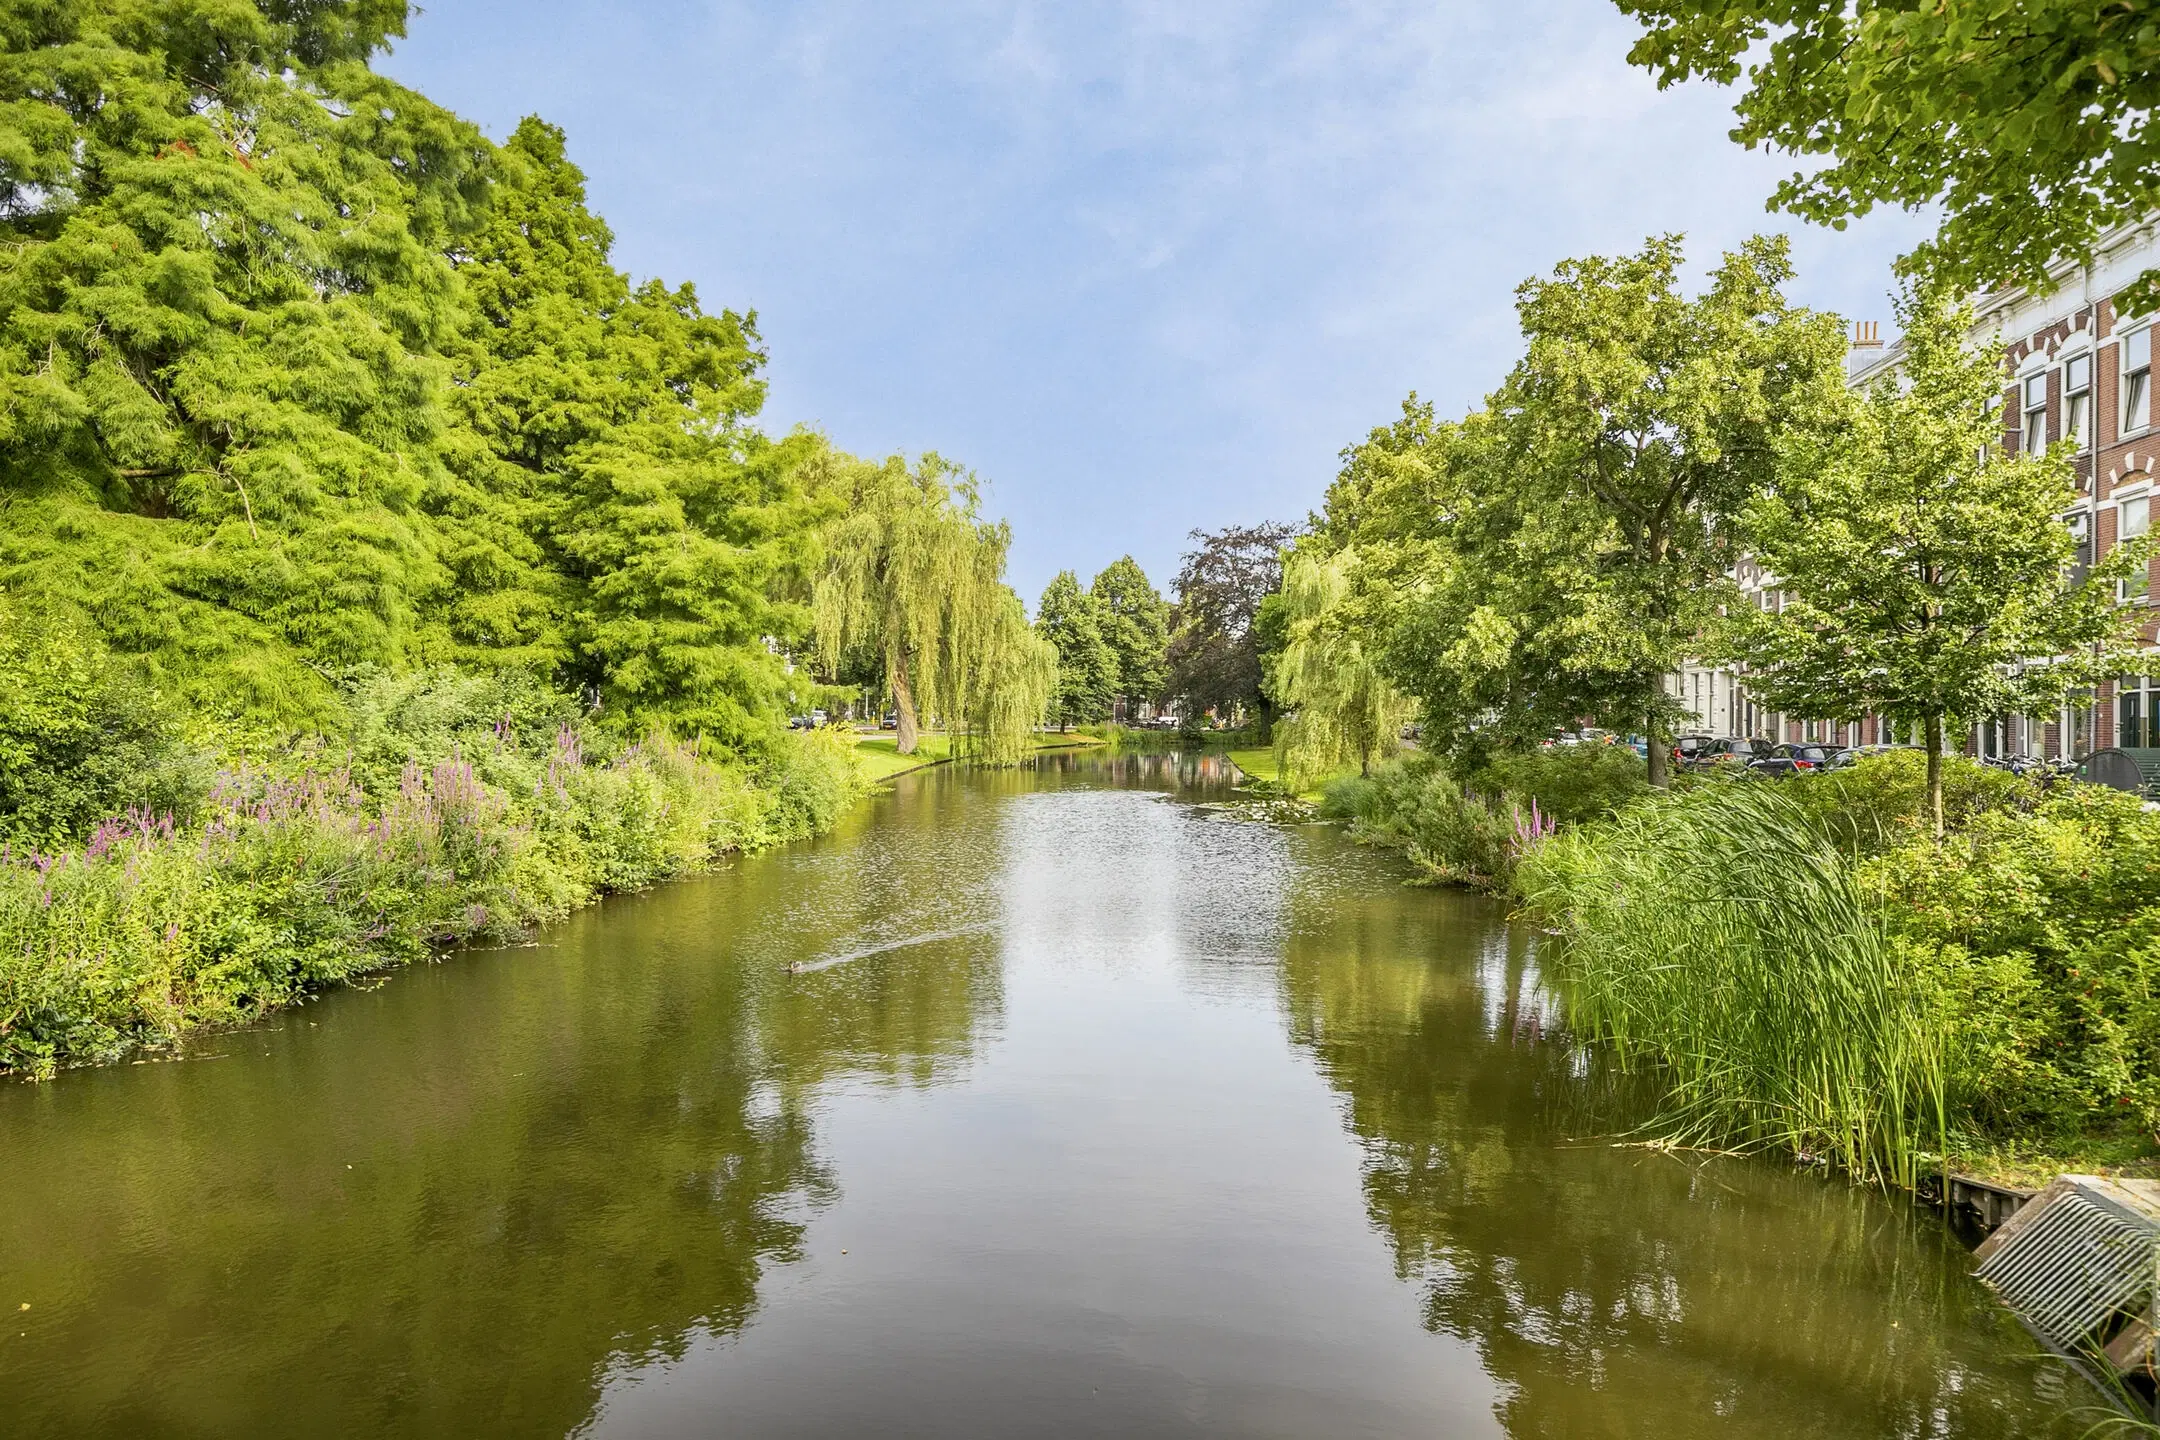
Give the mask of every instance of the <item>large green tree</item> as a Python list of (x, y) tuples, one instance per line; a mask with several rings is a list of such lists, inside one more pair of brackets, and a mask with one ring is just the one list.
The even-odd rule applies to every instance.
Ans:
[(324, 715), (335, 703), (324, 675), (358, 663), (411, 663), (444, 643), (429, 596), (448, 588), (422, 501), (443, 476), (437, 453), (449, 371), (441, 355), (466, 320), (448, 250), (473, 229), (491, 168), (488, 146), (472, 126), (366, 67), (369, 54), (404, 25), (403, 3), (156, 3), (146, 0), (6, 6), (0, 35), (0, 579), (31, 605), (88, 618), (121, 653), (143, 656), (177, 692), (287, 720)]
[(1102, 633), (1118, 660), (1114, 693), (1123, 696), (1129, 704), (1151, 703), (1160, 698), (1168, 673), (1169, 606), (1129, 554), (1112, 563), (1096, 576), (1088, 591), (1100, 612)]
[(755, 317), (704, 313), (691, 286), (635, 285), (610, 263), (611, 232), (585, 205), (584, 177), (567, 159), (561, 131), (528, 118), (500, 151), (495, 199), (459, 253), (459, 269), (478, 314), (458, 346), (457, 426), (447, 446), (449, 479), (430, 498), (444, 536), (440, 554), (457, 583), (446, 600), (446, 619), (466, 658), (544, 664), (635, 725), (660, 722), (740, 746), (771, 732), (787, 682), (769, 637), (788, 642), (808, 632), (807, 608), (777, 599), (811, 564), (818, 510), (798, 474), (818, 448), (810, 436), (770, 441), (753, 424), (764, 395)]
[(1055, 647), (1058, 657), (1058, 686), (1051, 706), (1053, 718), (1062, 726), (1099, 721), (1109, 716), (1120, 682), (1119, 656), (1105, 638), (1101, 608), (1095, 598), (1082, 589), (1073, 571), (1060, 571), (1044, 590), (1037, 609), (1036, 630)]
[(2119, 546), (2087, 577), (2073, 572), (2074, 542), (2061, 516), (2077, 502), (2076, 481), (2067, 453), (2005, 455), (2000, 446), (2001, 351), (1968, 346), (1971, 312), (1925, 296), (1906, 302), (1902, 365), (1854, 403), (1843, 425), (1786, 437), (1777, 484), (1755, 500), (1748, 516), (1753, 551), (1783, 593), (1779, 609), (1738, 611), (1737, 637), (1750, 689), (1770, 706), (1813, 716), (1849, 718), (1873, 712), (1925, 730), (1928, 802), (1938, 835), (1943, 826), (1941, 764), (1947, 728), (1989, 716), (2054, 709), (2069, 691), (2123, 668), (2143, 610), (2118, 604), (2116, 583), (2147, 564), (2145, 541)]
[[(2046, 289), (2048, 266), (2061, 259), (2088, 260), (2099, 236), (2160, 206), (2160, 40), (2148, 4), (2047, 0), (1618, 0), (1646, 29), (1629, 56), (1666, 86), (1697, 76), (1727, 85), (1746, 77), (1735, 140), (1829, 161), (1800, 171), (1776, 188), (1772, 205), (1837, 228), (1881, 204), (1943, 207), (1941, 232), (1906, 262), (1936, 280), (1968, 287), (2013, 282)], [(2160, 296), (2160, 272), (2149, 272), (2125, 305), (2144, 309)]]
[(704, 314), (688, 286), (634, 285), (608, 262), (608, 230), (588, 209), (559, 131), (529, 120), (498, 150), (456, 117), (368, 69), (370, 54), (404, 26), (404, 3), (88, 1), (12, 8), (0, 21), (0, 580), (33, 612), (72, 616), (199, 707), (283, 726), (333, 718), (340, 681), (363, 670), (452, 662), (533, 670), (578, 689), (623, 727), (665, 726), (744, 746), (771, 734), (784, 678), (773, 650), (808, 627), (805, 608), (775, 602), (809, 566), (815, 522), (794, 475), (812, 441), (770, 442), (755, 429), (763, 355), (750, 317)]
[(1368, 774), (1373, 762), (1395, 749), (1398, 729), (1411, 712), (1411, 703), (1388, 681), (1371, 638), (1374, 632), (1359, 603), (1359, 555), (1353, 548), (1323, 555), (1317, 546), (1294, 551), (1286, 562), (1279, 597), (1286, 643), (1270, 665), (1269, 689), (1279, 703), (1294, 712), (1277, 730), (1276, 743), (1280, 775), (1296, 791), (1342, 764), (1353, 763)]
[(1677, 712), (1664, 678), (1703, 650), (1734, 593), (1728, 575), (1742, 548), (1741, 515), (1775, 476), (1780, 437), (1832, 415), (1843, 395), (1841, 322), (1787, 304), (1780, 289), (1793, 275), (1783, 240), (1756, 238), (1725, 257), (1699, 296), (1681, 293), (1679, 239), (1664, 236), (1631, 256), (1570, 261), (1518, 292), (1526, 351), (1489, 408), (1452, 439), (1455, 474), (1444, 571), (1396, 655), (1405, 685), (1466, 725), (1497, 724), (1520, 741), (1556, 719), (1587, 719), (1648, 734), (1651, 781), (1665, 782), (1667, 736)]

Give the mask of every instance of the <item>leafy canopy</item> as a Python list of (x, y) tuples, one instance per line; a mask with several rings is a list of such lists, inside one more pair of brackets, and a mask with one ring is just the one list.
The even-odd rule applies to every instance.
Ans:
[(1185, 555), (1178, 579), (1174, 631), (1169, 645), (1167, 689), (1195, 712), (1210, 710), (1226, 715), (1239, 706), (1263, 707), (1261, 647), (1257, 625), (1263, 601), (1281, 586), (1281, 549), (1295, 534), (1288, 525), (1270, 521), (1259, 525), (1190, 532), (1198, 547)]
[[(1743, 509), (1772, 482), (1780, 434), (1818, 422), (1842, 397), (1843, 330), (1837, 319), (1789, 306), (1780, 289), (1793, 275), (1784, 241), (1757, 237), (1726, 256), (1698, 297), (1680, 293), (1680, 240), (1667, 235), (1632, 256), (1571, 260), (1518, 291), (1526, 353), (1484, 412), (1461, 425), (1402, 437), (1421, 454), (1420, 483), (1442, 474), (1439, 574), (1406, 614), (1391, 657), (1399, 683), (1423, 699), (1444, 743), (1465, 744), (1475, 731), (1518, 743), (1581, 718), (1662, 735), (1677, 715), (1662, 678), (1705, 647), (1720, 610), (1735, 598), (1727, 573), (1740, 552)], [(1653, 782), (1662, 778), (1663, 746), (1651, 746)]]
[(1121, 682), (1119, 656), (1104, 637), (1102, 608), (1097, 600), (1081, 587), (1072, 570), (1060, 571), (1047, 586), (1037, 607), (1036, 631), (1057, 650), (1058, 681), (1051, 707), (1052, 716), (1059, 724), (1092, 723), (1108, 717)]
[(2000, 447), (2001, 351), (1967, 346), (1972, 313), (1926, 293), (1906, 299), (1903, 373), (1881, 379), (1835, 428), (1790, 433), (1782, 446), (1778, 483), (1753, 501), (1748, 516), (1753, 552), (1785, 595), (1776, 611), (1740, 610), (1735, 639), (1753, 693), (1771, 708), (1834, 719), (1876, 713), (1928, 729), (1930, 749), (1939, 755), (1944, 727), (1993, 715), (2053, 709), (2070, 690), (2123, 668), (2140, 616), (2117, 601), (2115, 582), (2146, 565), (2145, 541), (2118, 546), (2089, 577), (2073, 573), (2074, 541), (2061, 517), (2078, 499), (2068, 452), (2008, 455)]
[[(1882, 204), (1943, 207), (1941, 232), (1905, 261), (1907, 270), (1960, 287), (2015, 283), (2046, 290), (2048, 265), (2060, 259), (2090, 260), (2096, 238), (2160, 205), (2160, 43), (2149, 6), (2051, 0), (1989, 0), (1951, 4), (1899, 0), (1618, 0), (1645, 28), (1629, 59), (1655, 73), (1661, 88), (1697, 76), (1728, 86), (1746, 76), (1733, 139), (1798, 155), (1830, 157), (1826, 166), (1796, 173), (1776, 189), (1771, 205), (1836, 228)], [(2124, 308), (2144, 309), (2160, 296), (2160, 272), (2148, 272)]]
[(1169, 606), (1129, 554), (1112, 563), (1095, 577), (1088, 593), (1100, 609), (1102, 634), (1117, 658), (1115, 692), (1138, 704), (1159, 698), (1168, 675)]
[(28, 610), (71, 618), (178, 700), (271, 727), (322, 724), (339, 710), (339, 683), (365, 671), (457, 663), (525, 668), (576, 689), (623, 727), (663, 724), (744, 745), (770, 734), (785, 679), (773, 649), (807, 627), (806, 612), (774, 601), (809, 566), (816, 519), (794, 475), (815, 444), (756, 432), (763, 358), (751, 317), (703, 314), (691, 289), (632, 284), (609, 264), (607, 228), (589, 212), (559, 132), (530, 120), (500, 149), (464, 121), (367, 68), (370, 54), (405, 25), (402, 0), (76, 0), (9, 8), (0, 30), (0, 580)]
[(825, 533), (826, 557), (816, 578), (813, 605), (821, 664), (830, 672), (852, 651), (869, 651), (881, 661), (899, 718), (898, 752), (914, 753), (919, 725), (931, 717), (970, 731), (979, 754), (999, 764), (1017, 759), (1050, 703), (1056, 684), (1056, 649), (1030, 629), (1020, 602), (1003, 580), (1010, 528), (981, 521), (974, 478), (936, 454), (925, 454), (912, 469), (897, 455), (877, 464), (833, 455), (819, 484), (840, 511)]

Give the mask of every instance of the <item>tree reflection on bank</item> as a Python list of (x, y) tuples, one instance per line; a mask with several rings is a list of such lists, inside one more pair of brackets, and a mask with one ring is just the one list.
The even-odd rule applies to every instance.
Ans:
[(1509, 1392), (1497, 1413), (1513, 1437), (1731, 1434), (1948, 1436), (1969, 1433), (2047, 1433), (2067, 1408), (2092, 1403), (2051, 1361), (2004, 1370), (2002, 1340), (2016, 1328), (1966, 1275), (1961, 1247), (1928, 1215), (1895, 1198), (1857, 1194), (1836, 1182), (1800, 1183), (1770, 1163), (1667, 1155), (1615, 1142), (1652, 1113), (1654, 1096), (1636, 1079), (1612, 1073), (1554, 1029), (1528, 934), (1479, 897), (1377, 888), (1307, 866), (1294, 902), (1282, 978), (1291, 1031), (1346, 1100), (1346, 1122), (1362, 1143), (1368, 1212), (1419, 1295), (1426, 1327), (1473, 1343)]

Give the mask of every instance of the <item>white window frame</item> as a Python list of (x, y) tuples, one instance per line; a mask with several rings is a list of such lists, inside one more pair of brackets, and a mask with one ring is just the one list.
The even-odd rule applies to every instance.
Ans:
[[(2140, 484), (2134, 492), (2118, 496), (2116, 503), (2117, 518), (2115, 544), (2119, 545), (2130, 539), (2149, 534), (2151, 529), (2151, 505), (2154, 497), (2149, 485)], [(2118, 581), (2118, 597), (2120, 601), (2145, 603), (2149, 600), (2149, 585), (2142, 581)], [(2144, 518), (2141, 527), (2133, 533), (2126, 530), (2126, 508), (2133, 505), (2138, 506)]]
[(2152, 329), (2151, 325), (2141, 325), (2124, 332), (2118, 344), (2119, 393), (2118, 424), (2119, 435), (2126, 437), (2140, 433), (2151, 427), (2151, 353)]
[[(2045, 455), (2047, 447), (2047, 373), (2044, 369), (2020, 376), (2021, 421), (2020, 448), (2022, 453), (2035, 456)], [(2038, 389), (2038, 405), (2034, 404), (2034, 390)]]
[[(2061, 369), (2063, 405), (2062, 443), (2069, 445), (2073, 453), (2083, 453), (2089, 449), (2092, 441), (2094, 356), (2088, 349), (2063, 357)], [(2073, 384), (2073, 368), (2083, 369), (2083, 380)]]

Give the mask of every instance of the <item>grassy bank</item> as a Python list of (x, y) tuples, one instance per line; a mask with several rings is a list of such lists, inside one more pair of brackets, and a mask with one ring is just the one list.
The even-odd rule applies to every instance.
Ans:
[(180, 768), (200, 778), (168, 782), (162, 810), (139, 805), (67, 844), (16, 835), (0, 847), (0, 1069), (42, 1074), (170, 1042), (199, 1027), (250, 1020), (323, 986), (424, 957), (445, 943), (511, 936), (561, 916), (605, 891), (637, 888), (830, 827), (866, 786), (844, 741), (830, 735), (784, 736), (755, 758), (718, 758), (659, 734), (628, 743), (585, 727), (574, 702), (524, 682), (439, 672), (365, 684), (353, 696), (350, 728), (334, 739), (314, 737), (215, 761), (196, 750)]
[[(855, 732), (847, 736), (860, 771), (866, 780), (875, 783), (930, 766), (945, 763), (954, 758), (954, 738), (943, 733), (928, 733), (920, 736), (914, 754), (899, 755), (897, 739), (889, 735)], [(1032, 737), (1030, 750), (1037, 753), (1094, 746), (1103, 743), (1099, 738), (1076, 730), (1071, 732), (1044, 731)]]
[(1636, 763), (1609, 750), (1502, 758), (1463, 782), (1423, 756), (1330, 790), (1329, 801), (1362, 838), (1399, 845), (1434, 876), (1509, 893), (1554, 936), (1545, 971), (1577, 1032), (1663, 1074), (1669, 1095), (1655, 1132), (1678, 1143), (1800, 1155), (1904, 1187), (1941, 1167), (2028, 1186), (2069, 1168), (2154, 1172), (2160, 1117), (2160, 820), (2130, 795), (2071, 783), (2048, 788), (1955, 759), (1948, 772), (1949, 837), (1938, 843), (1923, 822), (1923, 760), (1905, 753), (1782, 783), (1688, 779), (1673, 794), (1649, 792)]

